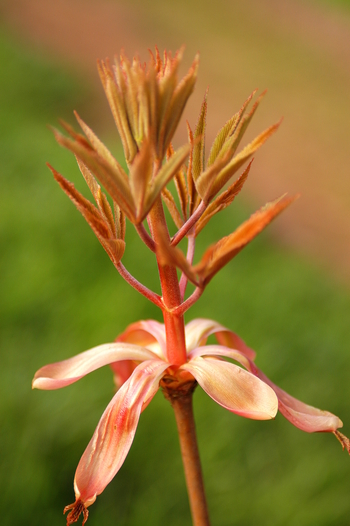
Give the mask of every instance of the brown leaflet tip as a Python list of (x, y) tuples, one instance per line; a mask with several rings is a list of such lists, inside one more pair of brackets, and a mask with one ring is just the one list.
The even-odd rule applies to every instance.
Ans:
[(63, 180), (67, 181), (60, 173), (47, 162), (46, 164), (48, 168), (49, 168), (53, 175), (56, 180), (61, 179), (65, 179)]
[(193, 142), (193, 132), (190, 125), (188, 120), (186, 120), (186, 123), (188, 135), (189, 142), (192, 144)]
[(166, 159), (168, 160), (174, 153), (174, 149), (172, 143), (170, 142), (167, 149), (166, 154)]
[[(267, 93), (267, 89), (266, 89), (261, 92), (261, 93), (258, 97), (252, 109), (252, 111), (258, 107), (260, 103)], [(250, 97), (250, 101), (257, 92), (259, 90), (256, 88), (252, 93)]]
[(292, 196), (288, 196), (288, 194), (286, 193), (279, 198), (274, 201), (277, 203), (281, 201), (286, 204), (285, 205), (283, 208), (284, 208), (288, 206), (298, 199), (299, 199), (301, 195), (302, 194), (298, 193)]
[(263, 132), (262, 133), (261, 135), (267, 134), (265, 136), (262, 144), (274, 133), (278, 130), (282, 123), (284, 119), (284, 117), (281, 117), (279, 121), (272, 125)]
[(195, 65), (199, 64), (200, 57), (200, 53), (198, 51), (195, 56), (192, 64)]
[(56, 140), (61, 146), (65, 146), (65, 141), (68, 140), (60, 131), (55, 128), (51, 126), (51, 130), (53, 133)]
[(267, 226), (272, 220), (297, 199), (300, 197), (300, 194), (296, 194), (293, 196), (288, 196), (286, 192), (279, 197), (273, 201), (266, 203), (262, 208), (252, 215), (250, 219), (260, 214), (264, 220), (264, 213), (266, 213), (267, 222), (265, 226)]
[(50, 128), (54, 135), (57, 142), (62, 146), (70, 149), (68, 145), (72, 143), (72, 140), (81, 145), (87, 149), (91, 151), (92, 149), (90, 144), (84, 136), (76, 132), (71, 125), (60, 119), (59, 121), (64, 130), (69, 134), (72, 139), (62, 134), (59, 130), (51, 126)]
[(67, 183), (73, 187), (74, 185), (71, 183), (66, 179), (54, 168), (48, 163), (46, 163), (46, 164), (52, 173), (57, 182), (64, 181), (64, 183)]
[(333, 431), (333, 433), (341, 444), (343, 450), (345, 450), (345, 448), (350, 455), (350, 439), (341, 433), (337, 430), (335, 431)]
[[(70, 134), (68, 135), (75, 136), (76, 134), (76, 133), (72, 126), (62, 119), (58, 119), (58, 121), (63, 128), (64, 129)], [(73, 112), (74, 114), (74, 111)]]
[(51, 125), (48, 125), (49, 130), (53, 133), (56, 139), (57, 141), (58, 139), (58, 138), (61, 134), (58, 129)]
[[(258, 88), (254, 88), (252, 92), (248, 97), (246, 101), (246, 103), (249, 103), (258, 91)], [(260, 96), (261, 98), (264, 94), (264, 91)]]
[(178, 48), (180, 49), (176, 51), (176, 56), (179, 55), (181, 57), (183, 54), (185, 50), (186, 46), (185, 44), (182, 44), (180, 48)]
[(67, 516), (67, 526), (71, 525), (73, 523), (77, 522), (82, 512), (83, 514), (83, 521), (82, 526), (84, 526), (88, 518), (89, 512), (83, 503), (79, 498), (76, 502), (65, 507), (63, 512), (64, 514), (68, 511), (71, 510)]
[[(153, 65), (156, 65), (156, 60), (152, 50), (149, 48), (148, 47), (148, 52), (150, 56), (150, 59)], [(157, 46), (154, 47), (157, 49)]]

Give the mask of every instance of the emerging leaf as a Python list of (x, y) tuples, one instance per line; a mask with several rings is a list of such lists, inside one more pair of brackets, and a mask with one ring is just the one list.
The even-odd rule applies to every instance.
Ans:
[(184, 222), (178, 209), (174, 198), (170, 191), (165, 187), (164, 187), (161, 194), (164, 201), (174, 222), (177, 227), (177, 228), (181, 228), (184, 223)]
[(188, 73), (177, 86), (174, 92), (170, 106), (167, 115), (166, 114), (167, 119), (165, 123), (164, 140), (160, 144), (161, 149), (160, 151), (162, 159), (175, 132), (188, 99), (193, 91), (196, 81), (199, 62), (199, 57), (197, 54)]
[(215, 162), (211, 165), (207, 167), (205, 171), (201, 173), (197, 180), (195, 182), (196, 191), (202, 200), (207, 204), (210, 202), (211, 198), (215, 195), (212, 190), (218, 177), (220, 173), (224, 168), (227, 164), (229, 159), (229, 155), (224, 156), (226, 157), (221, 158), (217, 158)]
[[(280, 123), (278, 123), (273, 125), (263, 132), (248, 145), (221, 169), (210, 188), (206, 199), (210, 201), (225, 185), (243, 164), (254, 154), (256, 150), (262, 146), (265, 142), (279, 127)], [(197, 182), (197, 186), (203, 184), (201, 179), (205, 177), (203, 173)]]
[(183, 53), (183, 48), (178, 51), (173, 60), (170, 54), (165, 51), (164, 54), (164, 62), (161, 61), (159, 53), (157, 48), (158, 56), (157, 54), (159, 72), (158, 75), (159, 80), (158, 82), (157, 127), (158, 131), (157, 136), (157, 151), (160, 159), (164, 156), (167, 146), (165, 148), (165, 138), (167, 123), (170, 113), (170, 108), (177, 82), (177, 72)]
[(174, 177), (174, 183), (176, 188), (180, 203), (182, 214), (185, 221), (188, 217), (188, 192), (186, 184), (186, 178), (184, 173), (182, 169), (176, 173)]
[(145, 206), (143, 212), (143, 219), (149, 211), (156, 199), (162, 191), (166, 185), (174, 176), (178, 171), (184, 162), (188, 155), (190, 151), (190, 145), (186, 144), (177, 150), (165, 163), (160, 169), (151, 182), (148, 194), (145, 202)]
[(103, 247), (114, 264), (117, 265), (122, 258), (125, 248), (125, 243), (123, 239), (117, 239), (116, 236), (115, 229), (98, 209), (76, 190), (73, 184), (66, 180), (62, 175), (49, 165), (48, 165), (58, 183), (84, 217), (90, 226)]
[(233, 233), (219, 241), (207, 249), (199, 263), (194, 267), (194, 271), (199, 275), (205, 286), (218, 271), (232, 259), (258, 234), (280, 213), (295, 200), (299, 196), (289, 197), (283, 196), (275, 201), (267, 204), (261, 209), (253, 214), (250, 218), (236, 229)]
[(118, 86), (108, 60), (106, 62), (98, 61), (98, 70), (101, 80), (103, 86), (118, 130), (122, 143), (127, 163), (133, 162), (132, 161), (137, 152), (137, 145), (133, 137), (127, 115), (123, 95)]
[[(186, 176), (184, 172), (187, 168), (183, 165), (177, 172), (174, 176), (173, 179), (179, 200), (182, 214), (182, 218), (180, 213), (177, 209), (175, 201), (169, 190), (165, 188), (164, 199), (167, 204), (168, 208), (170, 204), (169, 198), (172, 200), (176, 209), (176, 214), (179, 220), (176, 222), (174, 216), (173, 218), (176, 224), (179, 228), (188, 217), (188, 199), (189, 201), (188, 191), (186, 183)], [(174, 150), (171, 142), (167, 151), (167, 161), (174, 155)], [(172, 213), (170, 210), (169, 208), (170, 213)]]
[(108, 223), (111, 230), (116, 236), (116, 227), (112, 211), (107, 199), (104, 193), (102, 193), (101, 189), (97, 182), (89, 170), (79, 158), (76, 158), (80, 170), (84, 178), (87, 183), (94, 198), (101, 214)]
[(126, 220), (125, 215), (116, 202), (114, 202), (114, 213), (115, 217), (116, 233), (117, 238), (120, 239), (124, 240), (125, 238), (126, 224)]
[(53, 130), (57, 141), (63, 146), (72, 151), (86, 165), (105, 188), (114, 201), (115, 200), (124, 211), (131, 221), (135, 222), (135, 205), (131, 194), (129, 182), (127, 175), (117, 161), (111, 165), (102, 157), (94, 149), (83, 137), (73, 131), (66, 124), (66, 128), (72, 136), (73, 140), (66, 137), (56, 130)]
[(136, 210), (136, 223), (140, 222), (144, 216), (144, 207), (147, 194), (153, 171), (153, 148), (149, 140), (145, 139), (142, 144), (139, 152), (135, 157), (133, 161), (130, 165), (130, 169), (129, 174), (131, 191), (133, 196)]
[[(121, 168), (120, 165), (108, 149), (94, 133), (79, 116), (77, 112), (73, 112), (78, 122), (93, 148), (98, 154), (101, 157), (109, 164), (118, 170)], [(74, 132), (73, 139), (75, 136)]]
[(266, 91), (261, 94), (251, 110), (248, 115), (244, 115), (246, 109), (249, 103), (256, 91), (256, 89), (248, 98), (243, 105), (241, 109), (238, 113), (238, 117), (237, 122), (234, 127), (232, 131), (225, 142), (220, 152), (220, 156), (225, 155), (228, 151), (233, 156), (238, 147), (240, 142), (252, 119), (262, 99), (265, 95)]
[(192, 176), (195, 182), (204, 169), (205, 155), (205, 131), (206, 125), (207, 103), (207, 97), (208, 89), (205, 94), (204, 100), (202, 104), (200, 113), (194, 136), (194, 140), (199, 140), (195, 145), (194, 143), (193, 152), (193, 161)]
[(246, 100), (239, 111), (228, 120), (225, 124), (219, 131), (215, 139), (210, 152), (207, 164), (209, 167), (221, 154), (221, 157), (223, 153), (223, 148), (226, 144), (229, 138), (233, 136), (238, 126), (247, 107), (257, 90), (254, 90), (252, 94)]
[(203, 214), (199, 220), (196, 224), (195, 231), (197, 237), (199, 233), (205, 226), (211, 218), (219, 212), (223, 210), (232, 203), (234, 199), (241, 190), (247, 178), (253, 161), (251, 161), (247, 167), (241, 175), (226, 191), (221, 194), (208, 206)]
[(188, 165), (187, 170), (187, 183), (188, 193), (189, 209), (189, 213), (191, 216), (198, 205), (200, 200), (197, 192), (193, 176), (193, 160), (194, 142), (193, 133), (190, 126), (188, 122), (187, 123), (188, 139), (191, 146)]

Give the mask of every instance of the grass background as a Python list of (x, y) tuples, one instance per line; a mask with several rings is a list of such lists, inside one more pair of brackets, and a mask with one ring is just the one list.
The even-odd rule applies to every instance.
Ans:
[[(1, 191), (0, 198), (1, 289), (0, 308), (1, 361), (0, 380), (1, 521), (4, 526), (62, 524), (61, 508), (74, 500), (72, 488), (74, 470), (114, 389), (108, 367), (67, 388), (56, 392), (31, 392), (30, 383), (35, 370), (45, 363), (60, 360), (114, 338), (127, 324), (141, 318), (159, 317), (159, 313), (121, 280), (82, 218), (58, 188), (44, 163), (48, 161), (83, 190), (74, 159), (56, 145), (46, 125), (55, 122), (58, 115), (70, 121), (71, 109), (88, 106), (89, 90), (79, 79), (59, 65), (29, 53), (1, 29), (0, 36), (1, 127), (0, 154)], [(214, 318), (239, 333), (258, 353), (257, 364), (280, 386), (310, 404), (330, 410), (345, 420), (344, 432), (350, 435), (349, 418), (349, 291), (306, 261), (278, 245), (266, 232), (241, 254), (213, 281), (190, 314), (191, 318), (201, 316)], [(212, 521), (216, 525), (346, 525), (350, 511), (348, 477), (349, 461), (332, 435), (309, 435), (297, 430), (279, 415), (273, 422), (256, 422), (237, 417), (220, 408), (198, 389), (194, 398), (201, 453)], [(141, 419), (136, 438), (125, 465), (91, 509), (89, 525), (190, 524), (189, 513), (174, 422), (168, 403), (158, 394)], [(212, 241), (224, 235), (253, 211), (242, 195), (231, 210), (212, 221), (206, 235), (199, 238), (198, 254)], [(130, 226), (127, 235), (126, 266), (151, 287), (157, 288), (152, 257), (147, 258)], [(105, 136), (109, 144), (115, 139)]]

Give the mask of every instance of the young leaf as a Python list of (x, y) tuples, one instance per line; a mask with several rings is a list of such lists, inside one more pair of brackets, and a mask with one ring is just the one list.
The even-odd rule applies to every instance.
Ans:
[(112, 231), (116, 234), (115, 224), (113, 214), (110, 206), (106, 197), (104, 193), (102, 193), (100, 185), (98, 184), (96, 180), (88, 169), (80, 159), (76, 157), (77, 162), (80, 170), (84, 178), (87, 183), (92, 194), (95, 200), (100, 212), (108, 223)]
[(163, 157), (170, 142), (174, 134), (188, 99), (193, 91), (196, 81), (199, 61), (199, 57), (197, 54), (190, 69), (186, 76), (180, 81), (175, 90), (166, 117), (166, 126), (164, 134), (164, 139), (161, 144), (162, 148), (160, 153)]
[(127, 163), (130, 163), (136, 154), (138, 149), (130, 128), (124, 101), (123, 95), (115, 81), (109, 62), (98, 61), (98, 70), (107, 98), (110, 107), (119, 133), (122, 143)]
[(145, 74), (140, 65), (139, 60), (134, 58), (132, 66), (129, 60), (122, 51), (120, 56), (121, 62), (121, 71), (118, 78), (124, 77), (125, 81), (125, 88), (123, 91), (123, 96), (125, 104), (125, 107), (132, 135), (138, 146), (138, 148), (141, 144), (143, 139), (143, 131), (140, 126), (139, 115), (139, 93), (143, 88)]
[(232, 136), (237, 128), (248, 105), (257, 90), (254, 90), (250, 96), (246, 100), (239, 111), (231, 117), (219, 131), (215, 139), (209, 154), (207, 165), (208, 168), (216, 160), (219, 155), (222, 155), (222, 149), (228, 138)]
[(199, 275), (205, 286), (218, 271), (232, 259), (258, 234), (280, 213), (295, 200), (299, 196), (289, 197), (282, 196), (282, 197), (273, 202), (268, 203), (261, 209), (256, 212), (246, 221), (236, 229), (233, 233), (219, 241), (207, 249), (199, 263), (194, 267), (194, 271)]
[(62, 135), (61, 133), (54, 129), (54, 133), (57, 141), (63, 146), (70, 150), (78, 157), (79, 157), (101, 183), (110, 195), (121, 207), (132, 222), (135, 222), (135, 207), (131, 193), (128, 178), (121, 166), (117, 165), (112, 166), (103, 159), (89, 144), (85, 139), (82, 141), (78, 134), (74, 134), (75, 141)]
[(154, 178), (151, 183), (151, 187), (149, 191), (147, 196), (143, 213), (144, 213), (144, 218), (154, 203), (156, 199), (166, 185), (172, 178), (176, 173), (182, 165), (189, 153), (190, 149), (190, 145), (186, 144), (177, 150), (161, 168), (157, 174)]
[(167, 146), (165, 146), (165, 137), (168, 124), (168, 119), (171, 118), (171, 114), (170, 109), (177, 83), (177, 73), (179, 64), (183, 54), (183, 49), (181, 49), (172, 60), (172, 57), (164, 52), (164, 65), (162, 74), (159, 78), (158, 88), (158, 92), (157, 135), (157, 141), (158, 149), (157, 153), (160, 159), (164, 156)]
[(212, 165), (208, 166), (204, 172), (202, 172), (195, 182), (196, 191), (202, 200), (207, 204), (208, 204), (214, 195), (212, 189), (215, 185), (217, 179), (221, 170), (225, 168), (229, 161), (228, 156), (222, 158), (218, 157)]
[(116, 202), (115, 201), (113, 202), (114, 208), (115, 223), (116, 231), (116, 237), (119, 239), (125, 240), (126, 224), (126, 220), (125, 215)]
[[(210, 188), (209, 194), (205, 197), (210, 201), (225, 185), (237, 171), (266, 141), (278, 128), (281, 122), (273, 125), (263, 132), (257, 137), (238, 154), (221, 169)], [(197, 185), (200, 185), (202, 182), (200, 177)], [(204, 174), (200, 176), (204, 178)]]
[(206, 90), (205, 96), (202, 104), (201, 109), (194, 136), (194, 140), (199, 140), (195, 145), (194, 143), (193, 152), (193, 161), (192, 176), (195, 182), (204, 169), (205, 155), (205, 131), (206, 125), (207, 103), (207, 96), (208, 90)]
[(162, 198), (164, 201), (174, 222), (178, 229), (181, 228), (184, 223), (184, 221), (181, 216), (180, 212), (179, 212), (174, 198), (170, 191), (165, 187), (164, 187), (161, 193)]
[(237, 149), (243, 136), (249, 125), (261, 101), (265, 95), (266, 91), (261, 94), (258, 99), (253, 106), (251, 110), (248, 115), (244, 115), (245, 110), (248, 103), (251, 99), (255, 92), (255, 90), (244, 104), (239, 113), (239, 117), (237, 123), (227, 139), (224, 144), (220, 152), (220, 156), (222, 156), (229, 152), (232, 158)]
[[(188, 200), (189, 202), (188, 190), (186, 184), (186, 177), (184, 171), (185, 167), (181, 167), (181, 169), (177, 172), (173, 178), (179, 200), (182, 213), (181, 223), (183, 223), (182, 219), (186, 220), (188, 217)], [(174, 150), (171, 143), (170, 144), (167, 151), (167, 161), (174, 154)]]
[(73, 184), (67, 180), (53, 168), (49, 165), (48, 165), (58, 183), (84, 217), (114, 264), (118, 264), (123, 255), (125, 247), (125, 242), (121, 239), (116, 239), (114, 231), (96, 207), (76, 190)]
[(250, 169), (251, 165), (253, 161), (251, 161), (247, 167), (241, 175), (226, 191), (221, 194), (207, 207), (205, 211), (196, 224), (195, 231), (196, 237), (199, 233), (213, 216), (227, 207), (232, 203), (234, 199), (241, 190), (248, 176)]
[(196, 207), (197, 203), (197, 192), (193, 177), (193, 156), (194, 142), (193, 133), (189, 124), (187, 120), (186, 125), (187, 123), (188, 140), (191, 147), (190, 151), (188, 164), (187, 169), (187, 183), (188, 193), (189, 209), (189, 213), (191, 216)]
[(131, 191), (132, 193), (136, 209), (136, 222), (139, 222), (144, 216), (144, 205), (150, 181), (152, 177), (153, 167), (153, 161), (154, 157), (153, 152), (153, 148), (148, 138), (145, 138), (140, 148), (139, 152), (135, 157), (133, 161), (130, 165), (129, 174)]

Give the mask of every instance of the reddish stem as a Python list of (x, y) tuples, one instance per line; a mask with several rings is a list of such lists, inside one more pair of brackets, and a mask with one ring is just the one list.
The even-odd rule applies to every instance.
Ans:
[(157, 306), (163, 308), (161, 297), (157, 294), (149, 289), (141, 283), (133, 276), (131, 275), (121, 262), (120, 262), (115, 266), (119, 273), (127, 283), (128, 283), (136, 290)]
[(185, 312), (195, 303), (196, 303), (203, 293), (205, 289), (201, 287), (197, 287), (191, 295), (180, 305), (174, 309), (173, 314), (179, 316), (184, 315)]
[(166, 390), (165, 395), (169, 400), (174, 410), (179, 436), (182, 457), (193, 523), (194, 526), (210, 526), (208, 510), (206, 499), (202, 472), (197, 442), (192, 403), (193, 391), (193, 387), (190, 391), (184, 394), (180, 391), (176, 391), (171, 395), (170, 390)]
[(140, 225), (135, 225), (135, 228), (141, 239), (148, 248), (153, 252), (155, 252), (155, 244), (153, 240), (150, 236), (142, 223), (138, 224)]
[(201, 202), (195, 211), (177, 232), (174, 236), (171, 241), (171, 245), (176, 246), (180, 242), (199, 219), (207, 208), (207, 205), (202, 200)]
[[(170, 363), (176, 365), (180, 365), (186, 362), (186, 348), (185, 341), (184, 320), (182, 314), (178, 315), (173, 314), (171, 311), (181, 304), (181, 297), (178, 280), (176, 267), (172, 265), (163, 265), (158, 260), (158, 267), (161, 286), (162, 291), (163, 313), (166, 334), (167, 348), (167, 357)], [(170, 243), (170, 239), (166, 223), (163, 206), (159, 196), (148, 215), (148, 221), (153, 239), (156, 245), (161, 228)]]
[[(186, 256), (187, 261), (192, 265), (194, 255), (195, 247), (195, 237), (193, 236), (189, 236), (188, 239), (187, 255)], [(188, 277), (183, 273), (182, 273), (179, 284), (180, 292), (182, 301), (184, 298), (188, 281)]]

